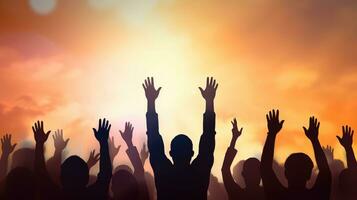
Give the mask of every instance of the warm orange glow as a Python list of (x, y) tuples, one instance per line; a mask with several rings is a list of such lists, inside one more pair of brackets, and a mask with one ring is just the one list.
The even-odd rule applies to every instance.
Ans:
[[(311, 1), (298, 1), (293, 5), (279, 1), (208, 1), (170, 0), (130, 1), (58, 1), (51, 12), (43, 14), (36, 13), (27, 1), (13, 1), (0, 4), (0, 114), (1, 133), (12, 133), (17, 141), (27, 139), (19, 145), (28, 145), (28, 141), (32, 141), (31, 124), (38, 119), (43, 119), (49, 129), (63, 128), (65, 135), (71, 138), (68, 147), (68, 155), (75, 154), (87, 157), (90, 149), (98, 148), (90, 129), (97, 125), (98, 117), (107, 117), (112, 122), (112, 133), (123, 146), (117, 163), (129, 162), (124, 151), (126, 147), (117, 131), (123, 127), (125, 121), (131, 121), (135, 127), (135, 143), (138, 147), (146, 140), (145, 129), (146, 102), (141, 84), (145, 77), (154, 76), (158, 85), (163, 87), (157, 105), (160, 121), (160, 128), (168, 150), (171, 139), (178, 133), (187, 133), (194, 142), (196, 153), (202, 126), (202, 114), (205, 109), (197, 86), (203, 85), (206, 76), (214, 76), (219, 82), (216, 104), (217, 120), (217, 137), (216, 157), (213, 172), (219, 175), (224, 153), (231, 139), (230, 120), (237, 116), (239, 125), (244, 127), (243, 135), (237, 142), (238, 156), (235, 161), (253, 156), (260, 157), (266, 133), (265, 113), (272, 108), (279, 108), (286, 122), (282, 133), (278, 136), (276, 156), (282, 162), (291, 152), (303, 151), (312, 156), (312, 148), (303, 133), (302, 126), (307, 125), (309, 115), (316, 115), (321, 122), (320, 136), (322, 144), (335, 146), (336, 156), (344, 160), (342, 148), (338, 145), (335, 135), (341, 133), (341, 125), (348, 124), (357, 129), (357, 118), (354, 113), (357, 107), (355, 89), (357, 85), (356, 57), (357, 45), (355, 24), (357, 4), (351, 0), (347, 5), (332, 0), (327, 6), (323, 0)], [(47, 155), (52, 153), (52, 141), (49, 141)]]

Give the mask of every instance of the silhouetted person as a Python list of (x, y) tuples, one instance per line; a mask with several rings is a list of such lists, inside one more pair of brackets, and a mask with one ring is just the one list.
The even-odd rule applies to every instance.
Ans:
[(47, 141), (50, 131), (46, 132), (44, 131), (43, 122), (38, 122), (32, 127), (36, 143), (35, 156), (35, 173), (38, 185), (39, 193), (43, 199), (68, 199), (72, 200), (83, 199), (108, 199), (108, 190), (112, 172), (112, 167), (110, 160), (108, 145), (108, 139), (111, 126), (108, 121), (104, 119), (103, 121), (99, 120), (98, 130), (93, 128), (94, 134), (100, 145), (100, 171), (97, 177), (97, 181), (91, 186), (87, 187), (89, 176), (89, 170), (86, 162), (78, 156), (72, 156), (66, 159), (61, 166), (61, 173), (60, 177), (62, 188), (60, 189), (50, 178), (45, 165), (44, 154), (44, 143)]
[[(150, 199), (152, 200), (156, 200), (157, 198), (155, 183), (155, 182), (154, 178), (152, 174), (148, 172), (145, 172), (145, 178), (148, 189)], [(149, 152), (147, 148), (145, 143), (144, 143), (141, 150), (140, 155), (141, 161), (143, 166), (145, 166), (146, 160), (147, 160), (149, 156)]]
[(353, 141), (353, 137), (354, 131), (349, 126), (345, 126), (341, 128), (343, 132), (342, 138), (338, 136), (337, 137), (340, 143), (344, 148), (346, 153), (347, 163), (348, 168), (343, 170), (340, 174), (339, 179), (338, 189), (339, 191), (339, 195), (341, 199), (348, 200), (356, 199), (357, 195), (356, 184), (357, 186), (357, 164), (354, 152), (352, 147)]
[(116, 146), (115, 143), (114, 137), (112, 136), (109, 140), (109, 151), (112, 165), (113, 163), (114, 165), (114, 160), (115, 158), (118, 154), (121, 147), (120, 145)]
[(64, 141), (63, 134), (63, 130), (57, 130), (53, 136), (52, 134), (54, 145), (55, 150), (53, 156), (46, 162), (47, 169), (52, 179), (56, 184), (60, 184), (60, 171), (62, 160), (62, 156), (63, 152), (67, 145), (69, 141), (69, 138), (65, 140)]
[(319, 172), (314, 186), (310, 189), (306, 189), (306, 183), (310, 178), (313, 167), (313, 162), (305, 153), (294, 153), (289, 156), (285, 162), (285, 175), (288, 181), (288, 187), (286, 188), (279, 182), (272, 168), (274, 153), (274, 149), (276, 136), (283, 126), (284, 121), (279, 121), (279, 110), (272, 110), (267, 115), (268, 132), (262, 155), (262, 161), (261, 170), (263, 183), (267, 199), (278, 200), (283, 199), (300, 200), (327, 200), (330, 198), (331, 182), (331, 175), (326, 157), (325, 156), (322, 148), (318, 139), (318, 132), (320, 123), (313, 117), (310, 118), (309, 126), (308, 130), (304, 127), (305, 134), (311, 142), (313, 147)]
[(234, 181), (230, 168), (233, 161), (238, 151), (235, 149), (235, 145), (238, 138), (242, 133), (243, 128), (238, 130), (236, 118), (231, 122), (233, 126), (232, 131), (232, 137), (230, 145), (227, 150), (225, 155), (224, 162), (222, 168), (222, 175), (224, 184), (230, 200), (238, 199), (245, 200), (258, 200), (265, 199), (264, 191), (260, 184), (261, 179), (260, 170), (260, 161), (255, 158), (250, 158), (245, 161), (243, 165), (242, 175), (244, 179), (245, 184), (246, 188), (243, 188), (238, 184)]
[(35, 150), (32, 148), (20, 148), (13, 153), (12, 158), (11, 169), (13, 169), (19, 167), (24, 167), (32, 171), (33, 171), (35, 154)]
[(0, 159), (0, 182), (2, 182), (6, 176), (8, 168), (8, 162), (10, 154), (13, 152), (17, 144), (12, 144), (11, 139), (11, 134), (5, 134), (1, 139), (1, 143), (2, 153)]
[(323, 147), (324, 152), (328, 161), (332, 177), (331, 194), (331, 200), (335, 200), (339, 199), (338, 196), (338, 188), (339, 176), (342, 171), (345, 167), (343, 162), (334, 158), (334, 149), (330, 146), (325, 146), (327, 147)]
[(138, 199), (143, 200), (149, 200), (149, 195), (145, 179), (144, 170), (137, 148), (133, 145), (132, 141), (133, 131), (134, 127), (128, 121), (125, 125), (125, 130), (120, 132), (123, 139), (127, 144), (128, 148), (126, 152), (131, 162), (134, 167), (134, 174), (132, 174), (126, 170), (120, 170), (114, 173), (112, 183), (112, 189), (111, 187), (113, 193), (114, 199), (119, 200), (134, 200)]
[(6, 179), (4, 192), (3, 199), (8, 200), (34, 200), (36, 196), (36, 191), (35, 178), (33, 174), (29, 169), (22, 167), (18, 167), (13, 169), (12, 169), (8, 175), (7, 175)]
[(159, 132), (158, 116), (155, 109), (155, 101), (159, 94), (161, 88), (155, 89), (153, 78), (148, 78), (143, 85), (148, 104), (148, 108), (146, 116), (147, 120), (147, 126), (148, 146), (150, 154), (150, 162), (154, 172), (155, 180), (157, 191), (158, 200), (192, 199), (196, 200), (207, 199), (207, 191), (209, 184), (210, 174), (214, 159), (213, 155), (215, 146), (215, 124), (214, 99), (218, 85), (213, 78), (207, 78), (206, 89), (199, 88), (203, 97), (206, 102), (206, 111), (203, 118), (203, 133), (200, 140), (198, 157), (191, 162), (192, 157), (194, 154), (191, 139), (185, 135), (177, 135), (171, 142), (171, 146), (170, 155), (173, 160), (173, 165), (165, 154), (163, 140)]
[(223, 184), (219, 182), (218, 178), (212, 174), (211, 174), (210, 178), (210, 182), (208, 190), (208, 200), (227, 200), (228, 198), (228, 196)]

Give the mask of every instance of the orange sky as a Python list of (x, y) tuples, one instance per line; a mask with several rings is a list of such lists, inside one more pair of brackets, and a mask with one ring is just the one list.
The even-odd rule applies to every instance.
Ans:
[[(297, 1), (265, 0), (121, 0), (25, 0), (0, 0), (0, 114), (1, 133), (12, 133), (21, 146), (29, 145), (32, 141), (31, 124), (38, 119), (44, 119), (49, 129), (63, 128), (65, 135), (71, 138), (66, 155), (78, 154), (86, 158), (91, 148), (98, 148), (91, 131), (99, 117), (108, 117), (113, 124), (112, 133), (123, 146), (116, 163), (129, 163), (124, 151), (125, 147), (118, 133), (126, 120), (132, 121), (135, 127), (135, 143), (140, 146), (145, 139), (145, 115), (146, 103), (141, 83), (146, 76), (153, 76), (163, 88), (156, 106), (160, 116), (160, 128), (168, 149), (170, 140), (178, 133), (185, 133), (193, 139), (196, 153), (202, 126), (203, 101), (197, 87), (204, 84), (206, 76), (214, 76), (220, 84), (216, 100), (217, 122), (217, 143), (214, 173), (219, 174), (223, 156), (231, 137), (229, 121), (235, 116), (244, 128), (244, 133), (237, 143), (238, 155), (237, 160), (260, 155), (266, 134), (265, 113), (273, 108), (279, 108), (286, 122), (283, 130), (278, 137), (276, 156), (279, 161), (284, 160), (291, 152), (302, 151), (311, 154), (312, 148), (303, 134), (302, 126), (307, 125), (309, 115), (316, 115), (321, 122), (320, 136), (322, 144), (335, 146), (336, 157), (344, 159), (342, 148), (337, 143), (335, 135), (341, 133), (341, 125), (347, 124), (357, 128), (357, 118), (354, 113), (357, 107), (355, 90), (357, 86), (357, 11), (357, 2), (353, 0), (301, 0)], [(48, 141), (48, 155), (52, 152), (52, 141)]]

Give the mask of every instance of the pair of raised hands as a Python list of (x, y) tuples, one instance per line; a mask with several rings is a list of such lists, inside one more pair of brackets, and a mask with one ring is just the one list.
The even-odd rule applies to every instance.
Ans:
[[(277, 135), (280, 130), (281, 130), (283, 126), (284, 120), (281, 120), (280, 122), (279, 115), (279, 110), (272, 110), (266, 115), (268, 130), (268, 134), (271, 135)], [(320, 124), (320, 122), (313, 116), (309, 118), (309, 126), (307, 129), (304, 125), (303, 129), (306, 136), (306, 137), (312, 141), (318, 141), (318, 137)]]
[[(99, 143), (103, 144), (107, 142), (108, 140), (110, 130), (111, 126), (108, 120), (104, 119), (103, 118), (103, 122), (100, 118), (98, 129), (93, 128), (93, 130), (95, 137)], [(44, 125), (43, 121), (37, 121), (32, 128), (33, 131), (36, 144), (41, 144), (43, 145), (47, 140), (51, 132), (52, 131), (47, 131), (46, 133), (44, 129)], [(53, 136), (54, 141), (54, 145), (56, 149), (61, 149), (63, 150), (67, 145), (69, 141), (69, 139), (65, 140), (63, 138), (63, 131), (61, 130), (57, 130)]]
[[(146, 97), (149, 102), (154, 102), (157, 98), (159, 95), (161, 89), (163, 88), (159, 87), (157, 90), (155, 87), (154, 81), (153, 77), (149, 78), (149, 76), (144, 82), (142, 85), (144, 89)], [(200, 86), (199, 89), (201, 92), (201, 94), (206, 101), (213, 101), (214, 97), (215, 98), (217, 87), (218, 89), (218, 84), (215, 79), (207, 77), (206, 82), (206, 88), (204, 89), (203, 90)]]

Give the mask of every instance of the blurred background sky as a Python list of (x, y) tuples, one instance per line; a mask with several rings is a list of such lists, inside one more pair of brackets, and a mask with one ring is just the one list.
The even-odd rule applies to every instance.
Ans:
[[(171, 139), (179, 133), (186, 133), (194, 142), (194, 150), (198, 153), (198, 144), (202, 129), (202, 115), (204, 111), (204, 103), (197, 86), (204, 86), (206, 76), (214, 76), (219, 83), (216, 101), (217, 129), (214, 173), (219, 176), (224, 154), (231, 138), (231, 119), (236, 116), (239, 125), (244, 127), (243, 135), (237, 142), (238, 155), (235, 161), (253, 156), (260, 157), (267, 130), (265, 115), (270, 109), (279, 108), (285, 124), (277, 139), (276, 158), (282, 162), (291, 152), (302, 151), (308, 153), (313, 159), (312, 148), (303, 132), (302, 125), (307, 126), (309, 116), (314, 115), (321, 121), (320, 138), (323, 145), (333, 145), (336, 157), (344, 160), (344, 153), (335, 136), (341, 133), (341, 126), (347, 124), (357, 128), (357, 92), (357, 1), (351, 0), (162, 0), (0, 0), (0, 134), (12, 133), (19, 147), (33, 145), (31, 126), (36, 119), (43, 119), (48, 130), (63, 129), (65, 136), (71, 138), (66, 155), (78, 154), (86, 159), (91, 149), (99, 148), (91, 129), (96, 126), (98, 117), (107, 117), (112, 123), (111, 133), (122, 146), (121, 152), (115, 163), (130, 163), (125, 153), (126, 147), (117, 130), (124, 128), (124, 121), (131, 121), (135, 127), (135, 143), (139, 148), (146, 139), (146, 127), (145, 123), (146, 101), (141, 84), (147, 76), (155, 76), (156, 84), (163, 87), (157, 105), (160, 122), (160, 130), (168, 150)], [(47, 144), (47, 157), (53, 152), (53, 142), (51, 137)]]

